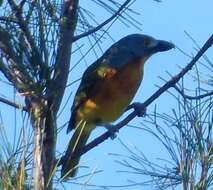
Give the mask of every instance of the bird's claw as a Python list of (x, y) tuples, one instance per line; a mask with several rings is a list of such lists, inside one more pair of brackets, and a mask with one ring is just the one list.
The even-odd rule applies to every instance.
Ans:
[(117, 134), (119, 130), (113, 125), (105, 125), (105, 127), (108, 131), (110, 133), (110, 137), (112, 140), (116, 138), (117, 136), (116, 132)]
[(132, 104), (131, 103), (131, 108), (133, 108), (137, 114), (138, 117), (144, 117), (146, 114), (146, 108), (143, 103), (136, 102)]

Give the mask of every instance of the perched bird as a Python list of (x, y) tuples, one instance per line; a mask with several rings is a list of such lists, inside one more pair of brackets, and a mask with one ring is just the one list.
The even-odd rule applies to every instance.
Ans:
[(75, 96), (71, 111), (72, 112), (67, 131), (68, 133), (73, 129), (75, 130), (71, 139), (64, 157), (64, 161), (62, 165), (61, 175), (63, 179), (75, 176), (79, 165), (80, 157), (74, 158), (72, 154), (74, 151), (79, 150), (84, 147), (93, 129), (98, 125), (106, 125), (118, 119), (123, 113), (132, 100), (136, 92), (139, 87), (143, 77), (144, 68), (144, 64), (149, 57), (155, 53), (169, 50), (175, 46), (167, 41), (157, 40), (147, 35), (137, 34), (132, 34), (123, 38), (114, 44), (95, 62), (88, 67), (84, 73), (79, 87)]

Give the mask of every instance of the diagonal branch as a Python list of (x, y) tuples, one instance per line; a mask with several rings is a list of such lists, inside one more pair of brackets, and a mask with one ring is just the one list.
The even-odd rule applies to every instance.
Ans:
[[(177, 75), (172, 78), (159, 89), (150, 97), (143, 103), (141, 105), (141, 109), (143, 109), (143, 110), (161, 95), (165, 92), (170, 88), (174, 87), (174, 86), (188, 71), (192, 69), (192, 68), (195, 64), (203, 55), (213, 44), (213, 34), (206, 42), (196, 55), (186, 67), (181, 70)], [(112, 132), (113, 131), (108, 131), (103, 134), (95, 139), (91, 142), (87, 144), (84, 148), (73, 153), (73, 157), (78, 157), (84, 154), (101, 143), (107, 139), (112, 136)], [(131, 113), (123, 120), (116, 125), (114, 127), (113, 132), (116, 132), (127, 124), (137, 116), (137, 112), (136, 110)], [(60, 162), (59, 165), (63, 162), (63, 157), (62, 157)]]
[(76, 36), (74, 36), (72, 42), (74, 42), (82, 38), (92, 34), (96, 32), (109, 23), (121, 13), (130, 2), (132, 0), (126, 0), (120, 7), (112, 16), (96, 27), (86, 32)]
[(28, 111), (26, 107), (20, 104), (18, 104), (16, 103), (1, 97), (0, 98), (0, 102), (1, 102), (8, 105), (18, 109), (20, 109), (27, 112)]

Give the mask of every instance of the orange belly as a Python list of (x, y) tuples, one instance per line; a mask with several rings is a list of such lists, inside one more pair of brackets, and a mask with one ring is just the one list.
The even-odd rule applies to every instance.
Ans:
[(143, 63), (146, 61), (137, 60), (129, 63), (121, 69), (115, 71), (113, 75), (111, 74), (105, 79), (103, 83), (98, 90), (98, 92), (91, 98), (86, 101), (84, 105), (80, 111), (82, 116), (81, 118), (89, 122), (94, 122), (98, 124), (106, 124), (111, 122), (119, 118), (125, 110), (128, 105), (129, 105), (138, 89), (140, 84), (143, 77)]

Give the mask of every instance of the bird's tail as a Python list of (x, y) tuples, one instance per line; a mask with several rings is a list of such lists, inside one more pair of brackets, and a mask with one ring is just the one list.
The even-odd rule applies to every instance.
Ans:
[(73, 153), (81, 149), (85, 146), (87, 141), (94, 126), (85, 122), (81, 121), (80, 121), (78, 125), (76, 126), (75, 131), (70, 141), (66, 152), (62, 166), (61, 175), (62, 180), (65, 180), (70, 177), (74, 177), (76, 174), (79, 167), (79, 165), (80, 157), (74, 157), (73, 159)]

